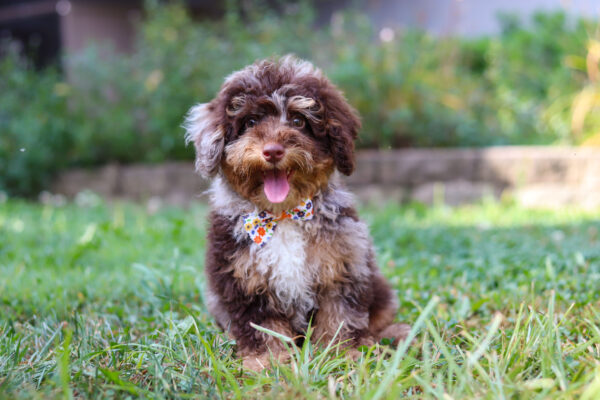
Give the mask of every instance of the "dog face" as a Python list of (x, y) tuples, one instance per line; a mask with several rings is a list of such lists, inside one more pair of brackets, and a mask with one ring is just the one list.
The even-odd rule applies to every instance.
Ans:
[(196, 168), (204, 177), (210, 177), (220, 172), (234, 190), (260, 208), (275, 212), (295, 207), (304, 199), (312, 196), (325, 187), (335, 167), (346, 176), (352, 173), (354, 166), (354, 144), (360, 125), (356, 112), (349, 106), (340, 92), (323, 74), (310, 63), (287, 56), (277, 61), (265, 60), (247, 67), (229, 76), (215, 99), (209, 103), (197, 105), (190, 110), (184, 125), (187, 131), (186, 140), (194, 142), (196, 150)]

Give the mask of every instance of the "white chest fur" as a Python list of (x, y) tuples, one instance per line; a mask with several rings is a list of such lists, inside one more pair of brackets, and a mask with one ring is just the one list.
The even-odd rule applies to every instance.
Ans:
[(310, 267), (306, 264), (307, 258), (307, 242), (306, 233), (302, 228), (303, 222), (285, 220), (278, 223), (274, 234), (267, 244), (262, 248), (254, 247), (252, 253), (254, 266), (268, 281), (268, 285), (279, 301), (280, 305), (284, 310), (296, 314), (297, 323), (305, 324), (304, 318), (314, 305), (315, 299), (312, 282), (314, 278)]

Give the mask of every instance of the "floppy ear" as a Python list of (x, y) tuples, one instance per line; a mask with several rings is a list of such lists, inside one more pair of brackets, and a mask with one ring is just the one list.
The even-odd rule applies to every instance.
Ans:
[(325, 111), (326, 133), (329, 139), (330, 147), (337, 169), (345, 175), (351, 175), (354, 169), (355, 164), (354, 153), (354, 141), (357, 137), (361, 124), (357, 113), (347, 102), (341, 92), (331, 85), (323, 96)]
[(185, 139), (187, 143), (193, 142), (196, 150), (196, 159), (195, 163), (196, 169), (203, 177), (208, 178), (214, 176), (218, 170), (224, 147), (224, 129), (218, 122), (211, 103), (205, 103), (196, 105), (190, 109), (185, 119), (183, 126), (186, 130)]

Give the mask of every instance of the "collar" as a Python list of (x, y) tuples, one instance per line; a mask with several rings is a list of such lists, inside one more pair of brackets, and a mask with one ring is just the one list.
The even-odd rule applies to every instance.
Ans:
[(274, 215), (267, 211), (253, 212), (243, 215), (244, 230), (248, 233), (253, 242), (262, 247), (270, 240), (274, 233), (278, 222), (286, 219), (290, 219), (300, 221), (305, 221), (313, 218), (314, 212), (312, 199), (308, 198), (301, 202), (300, 205), (290, 210), (284, 211), (278, 216)]

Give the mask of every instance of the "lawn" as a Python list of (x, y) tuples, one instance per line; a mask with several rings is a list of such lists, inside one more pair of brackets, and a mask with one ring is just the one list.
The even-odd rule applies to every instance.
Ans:
[(205, 309), (202, 296), (206, 208), (200, 205), (187, 209), (165, 208), (153, 213), (144, 207), (130, 204), (106, 205), (90, 196), (79, 204), (41, 205), (9, 200), (0, 204), (0, 398), (142, 397), (155, 398), (315, 398), (396, 399), (400, 397), (453, 399), (476, 398), (570, 398), (597, 399), (600, 394), (600, 212), (527, 210), (511, 204), (488, 203), (458, 208), (413, 206), (362, 207), (360, 213), (369, 223), (383, 271), (397, 289), (401, 305), (398, 318), (414, 325), (415, 344), (375, 355), (375, 349), (363, 349), (363, 357), (354, 363), (335, 346), (293, 348), (293, 361), (258, 374), (244, 371), (235, 356), (235, 344), (219, 331)]

